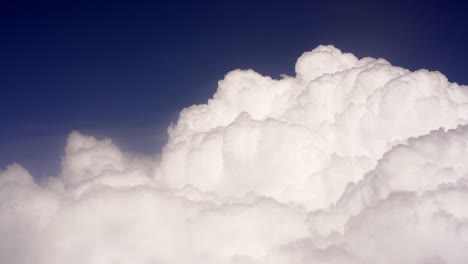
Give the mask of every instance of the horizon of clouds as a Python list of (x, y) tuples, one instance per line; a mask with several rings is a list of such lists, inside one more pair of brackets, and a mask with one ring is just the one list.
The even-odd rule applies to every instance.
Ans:
[(145, 155), (124, 152), (108, 138), (100, 140), (76, 131), (69, 135), (59, 175), (37, 182), (26, 169), (17, 164), (10, 165), (0, 172), (0, 258), (9, 263), (308, 263), (419, 263), (423, 264), (464, 263), (468, 260), (468, 209), (464, 204), (468, 196), (468, 87), (449, 82), (442, 73), (419, 70), (414, 72), (392, 65), (383, 59), (357, 58), (332, 46), (320, 46), (298, 57), (295, 68), (296, 75), (273, 79), (251, 70), (233, 70), (219, 82), (217, 91), (207, 103), (182, 109), (177, 122), (168, 127), (168, 141), (159, 154)]

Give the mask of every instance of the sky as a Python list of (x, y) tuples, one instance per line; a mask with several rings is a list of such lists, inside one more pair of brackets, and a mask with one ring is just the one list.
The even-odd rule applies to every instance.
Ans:
[(1, 100), (0, 123), (0, 168), (17, 161), (38, 178), (58, 174), (68, 134), (74, 130), (100, 137), (109, 137), (125, 151), (157, 154), (166, 141), (166, 129), (171, 122), (176, 122), (180, 109), (195, 104), (205, 103), (217, 89), (217, 82), (232, 69), (254, 69), (261, 74), (279, 78), (281, 74), (294, 75), (294, 64), (299, 56), (321, 44), (331, 44), (358, 57), (381, 57), (396, 65), (412, 70), (424, 68), (443, 72), (452, 83), (468, 84), (467, 55), (468, 37), (466, 33), (468, 5), (458, 1), (341, 1), (145, 1), (11, 1), (3, 2), (0, 9), (0, 96)]
[(394, 264), (468, 264), (468, 93), (466, 41), (466, 4), (443, 1), (397, 2), (230, 1), (204, 2), (143, 2), (63, 1), (3, 3), (0, 9), (0, 85), (1, 89), (0, 134), (0, 260), (10, 264), (194, 263), (215, 264)]

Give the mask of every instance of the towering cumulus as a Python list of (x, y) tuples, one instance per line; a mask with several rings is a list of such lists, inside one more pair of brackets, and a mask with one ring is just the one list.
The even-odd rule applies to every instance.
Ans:
[(39, 183), (20, 165), (13, 163), (0, 172), (0, 260), (10, 264), (74, 264), (133, 263), (216, 264), (305, 263), (342, 264), (415, 264), (468, 264), (468, 87), (449, 82), (442, 73), (423, 70), (413, 72), (393, 66), (383, 59), (357, 58), (332, 46), (321, 46), (300, 56), (296, 64), (296, 77), (284, 76), (279, 81), (250, 70), (234, 70), (219, 82), (218, 90), (206, 104), (192, 106), (182, 110), (178, 121), (168, 128), (169, 139), (162, 151), (153, 157), (124, 153), (109, 139), (99, 140), (73, 131), (69, 136), (60, 174)]

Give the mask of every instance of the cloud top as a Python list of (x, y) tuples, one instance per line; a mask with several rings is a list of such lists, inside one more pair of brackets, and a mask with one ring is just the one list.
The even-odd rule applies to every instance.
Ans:
[(296, 64), (296, 76), (285, 76), (277, 80), (250, 70), (231, 71), (219, 83), (217, 91), (207, 103), (182, 109), (178, 122), (168, 128), (169, 138), (159, 158), (136, 156), (123, 152), (109, 139), (100, 140), (73, 131), (68, 138), (61, 174), (38, 184), (21, 165), (13, 164), (0, 173), (0, 258), (8, 263), (281, 263), (461, 263), (468, 261), (468, 209), (464, 203), (468, 198), (468, 125), (468, 87), (449, 82), (442, 73), (423, 70), (412, 72), (392, 65), (383, 59), (365, 58), (359, 59), (332, 46), (321, 46), (300, 56)]

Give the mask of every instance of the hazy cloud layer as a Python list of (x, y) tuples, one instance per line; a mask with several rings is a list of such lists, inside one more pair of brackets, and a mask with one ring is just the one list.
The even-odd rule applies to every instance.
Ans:
[(296, 64), (296, 76), (276, 80), (249, 70), (233, 70), (220, 82), (216, 93), (205, 105), (195, 105), (182, 110), (178, 122), (169, 128), (169, 139), (161, 154), (154, 157), (137, 156), (124, 153), (108, 139), (100, 140), (74, 132), (70, 134), (63, 159), (61, 174), (38, 184), (21, 165), (13, 164), (0, 172), (0, 260), (10, 264), (117, 263), (299, 263), (439, 264), (446, 263), (465, 264), (468, 259), (468, 87), (450, 83), (442, 73), (423, 70), (413, 72), (391, 65), (383, 59), (359, 58), (330, 46), (320, 46), (300, 56)]

